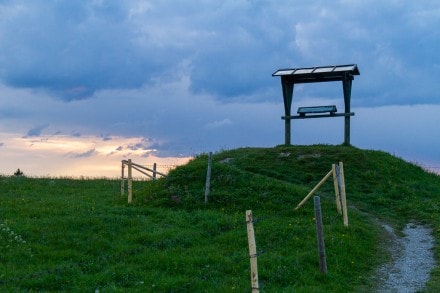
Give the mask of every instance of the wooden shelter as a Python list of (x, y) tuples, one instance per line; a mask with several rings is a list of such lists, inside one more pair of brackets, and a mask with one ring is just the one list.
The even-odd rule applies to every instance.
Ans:
[[(350, 117), (355, 115), (350, 109), (352, 81), (355, 75), (359, 75), (360, 73), (356, 64), (350, 64), (346, 65), (326, 66), (315, 67), (279, 69), (271, 75), (281, 77), (285, 114), (286, 115), (281, 118), (285, 120), (285, 145), (291, 145), (291, 119), (297, 119), (319, 118), (336, 117), (345, 117), (344, 140), (344, 144), (350, 144)], [(343, 113), (337, 113), (336, 106), (332, 105), (328, 106), (300, 107), (297, 112), (299, 115), (291, 116), (291, 109), (294, 86), (295, 84), (306, 83), (327, 82), (342, 81), (345, 108)]]

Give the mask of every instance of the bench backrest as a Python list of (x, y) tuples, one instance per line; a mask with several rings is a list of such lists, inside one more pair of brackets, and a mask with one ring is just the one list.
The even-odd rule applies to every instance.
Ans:
[(330, 105), (328, 106), (322, 106), (304, 107), (299, 107), (297, 113), (299, 114), (306, 115), (304, 114), (322, 113), (326, 113), (328, 112), (333, 113), (337, 112), (337, 109), (335, 105)]

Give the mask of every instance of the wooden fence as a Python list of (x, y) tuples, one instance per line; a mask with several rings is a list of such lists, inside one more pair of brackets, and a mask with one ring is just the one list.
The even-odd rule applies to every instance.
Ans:
[[(344, 226), (348, 226), (348, 221), (345, 184), (343, 163), (339, 161), (339, 164), (333, 164), (332, 168), (310, 192), (306, 196), (297, 206), (295, 210), (300, 208), (333, 174), (333, 179), (337, 210), (343, 217)], [(128, 198), (128, 203), (132, 202), (133, 169), (153, 180), (157, 180), (157, 176), (165, 177), (167, 175), (157, 171), (157, 164), (155, 162), (152, 169), (132, 162), (130, 158), (127, 160), (122, 160), (121, 167), (121, 195), (125, 195), (125, 180), (127, 180)], [(254, 228), (254, 221), (251, 209), (246, 211), (246, 218), (251, 275), (251, 292), (260, 292), (260, 288), (258, 276), (257, 253)], [(322, 273), (327, 273), (327, 268), (325, 247), (321, 208), (319, 195), (314, 197), (315, 216), (316, 232), (319, 257), (319, 268)], [(212, 153), (209, 153), (208, 160), (208, 164), (205, 188), (205, 203), (208, 202), (210, 187), (212, 160)], [(125, 177), (125, 167), (128, 167), (127, 177)]]
[[(130, 159), (126, 160), (121, 160), (121, 195), (125, 195), (125, 181), (127, 180), (128, 199), (128, 203), (132, 203), (132, 199), (133, 173), (133, 169), (153, 180), (156, 180), (158, 175), (162, 177), (166, 177), (166, 174), (157, 171), (157, 165), (155, 162), (153, 165), (153, 169), (147, 167), (139, 164), (133, 163)], [(125, 177), (125, 168), (127, 165), (127, 177)]]
[(307, 195), (297, 206), (295, 210), (299, 209), (327, 180), (333, 175), (334, 186), (336, 201), (336, 206), (339, 213), (342, 214), (344, 226), (348, 226), (348, 219), (346, 197), (346, 193), (345, 184), (343, 163), (339, 161), (339, 164), (333, 164), (331, 169), (321, 180)]

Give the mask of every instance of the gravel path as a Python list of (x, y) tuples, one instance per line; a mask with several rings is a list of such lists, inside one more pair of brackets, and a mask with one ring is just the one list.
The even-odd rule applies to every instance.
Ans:
[(408, 223), (403, 230), (405, 237), (398, 237), (390, 225), (382, 224), (382, 225), (389, 235), (387, 243), (384, 243), (391, 254), (391, 261), (378, 269), (377, 274), (378, 285), (377, 292), (416, 292), (423, 289), (429, 278), (430, 272), (436, 265), (434, 257), (433, 250), (435, 240), (431, 234), (431, 230), (424, 226)]

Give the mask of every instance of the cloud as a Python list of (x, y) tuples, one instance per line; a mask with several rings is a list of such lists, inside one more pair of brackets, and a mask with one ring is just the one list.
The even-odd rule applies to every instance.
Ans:
[(136, 30), (125, 17), (127, 11), (125, 6), (116, 2), (107, 5), (96, 2), (73, 2), (35, 1), (19, 3), (14, 2), (2, 6), (6, 20), (0, 22), (2, 28), (2, 48), (0, 52), (8, 58), (1, 59), (0, 63), (5, 69), (2, 78), (7, 84), (18, 87), (28, 87), (45, 90), (55, 96), (68, 101), (91, 97), (96, 90), (104, 88), (119, 87), (135, 87), (140, 85), (145, 81), (140, 73), (145, 71), (148, 81), (149, 75), (147, 70), (153, 67), (154, 59), (146, 58), (143, 54), (134, 52), (142, 48), (132, 45)]
[(362, 108), (356, 109), (356, 115), (352, 120), (352, 125), (353, 131), (352, 138), (356, 145), (363, 148), (371, 148), (384, 150), (410, 161), (440, 166), (440, 153), (437, 151), (440, 146), (440, 136), (434, 134), (435, 130), (429, 126), (439, 125), (440, 121), (440, 116), (436, 114), (440, 109), (440, 105), (405, 105), (403, 106), (385, 106), (373, 108)]
[(76, 131), (72, 131), (71, 134), (71, 136), (76, 137), (81, 137), (82, 134), (81, 133)]
[[(0, 133), (25, 134), (26, 147), (19, 151), (50, 150), (59, 154), (85, 154), (94, 148), (96, 152), (89, 159), (104, 156), (108, 159), (131, 156), (180, 157), (221, 149), (252, 145), (267, 146), (283, 143), (283, 107), (280, 80), (270, 75), (278, 68), (353, 63), (358, 63), (361, 75), (355, 77), (352, 90), (352, 108), (367, 108), (397, 105), (438, 104), (440, 65), (438, 58), (440, 31), (431, 29), (440, 25), (440, 2), (364, 1), (307, 1), (289, 0), (282, 5), (274, 1), (148, 1), (138, 0), (116, 1), (94, 1), (14, 0), (0, 3)], [(332, 103), (342, 110), (342, 85), (338, 83), (295, 85), (293, 107)], [(321, 132), (312, 131), (300, 137), (313, 137), (313, 133), (318, 133), (318, 138), (303, 141), (322, 141)], [(324, 127), (321, 121), (304, 124), (314, 130)], [(2, 137), (3, 149), (9, 148), (12, 140)]]
[(230, 119), (226, 118), (225, 119), (214, 121), (209, 123), (205, 125), (205, 128), (210, 129), (212, 129), (227, 126), (232, 124), (232, 121)]
[[(115, 177), (120, 176), (121, 160), (131, 158), (137, 163), (146, 164), (150, 164), (157, 163), (160, 170), (164, 171), (162, 165), (176, 165), (186, 162), (189, 158), (159, 158), (152, 154), (147, 157), (143, 157), (145, 151), (130, 151), (123, 147), (119, 152), (111, 154), (117, 147), (138, 142), (143, 140), (139, 137), (117, 137), (113, 136), (111, 141), (103, 141), (95, 136), (89, 136), (73, 137), (68, 135), (46, 136), (43, 135), (45, 139), (26, 138), (20, 137), (18, 133), (5, 133), (0, 130), (0, 135), (4, 144), (0, 153), (2, 163), (0, 166), (0, 174), (10, 174), (16, 170), (18, 165), (28, 176), (96, 176), (100, 177), (104, 176)], [(31, 149), (29, 146), (31, 142), (35, 142)]]
[(101, 134), (100, 136), (103, 141), (107, 141), (112, 140), (112, 137), (111, 136), (107, 134), (108, 135), (103, 135)]
[(90, 149), (90, 150), (80, 153), (78, 153), (70, 152), (66, 154), (67, 157), (76, 158), (88, 158), (92, 156), (96, 155), (96, 152), (97, 153), (95, 149)]
[[(428, 90), (440, 72), (440, 65), (434, 61), (440, 45), (437, 41), (440, 33), (430, 28), (439, 26), (440, 3), (432, 2), (428, 4), (374, 1), (365, 2), (351, 1), (302, 3), (293, 0), (284, 5), (268, 2), (232, 1), (192, 3), (150, 2), (135, 0), (121, 2), (115, 1), (31, 1), (3, 2), (0, 13), (0, 67), (0, 80), (10, 86), (44, 91), (64, 101), (72, 101), (93, 97), (98, 91), (106, 89), (132, 89), (152, 84), (155, 80), (173, 76), (181, 63), (186, 62), (191, 81), (190, 90), (196, 93), (208, 93), (225, 101), (232, 101), (270, 89), (274, 92), (280, 84), (269, 75), (279, 67), (358, 63), (362, 74), (353, 87), (363, 93), (355, 103), (370, 105), (397, 103), (417, 103), (433, 101), (437, 96)], [(426, 75), (426, 66), (432, 66)], [(421, 75), (426, 77), (422, 80), (416, 78)]]
[(43, 130), (49, 127), (49, 124), (41, 124), (43, 125), (39, 125), (32, 128), (27, 131), (26, 137), (33, 137), (40, 136)]

